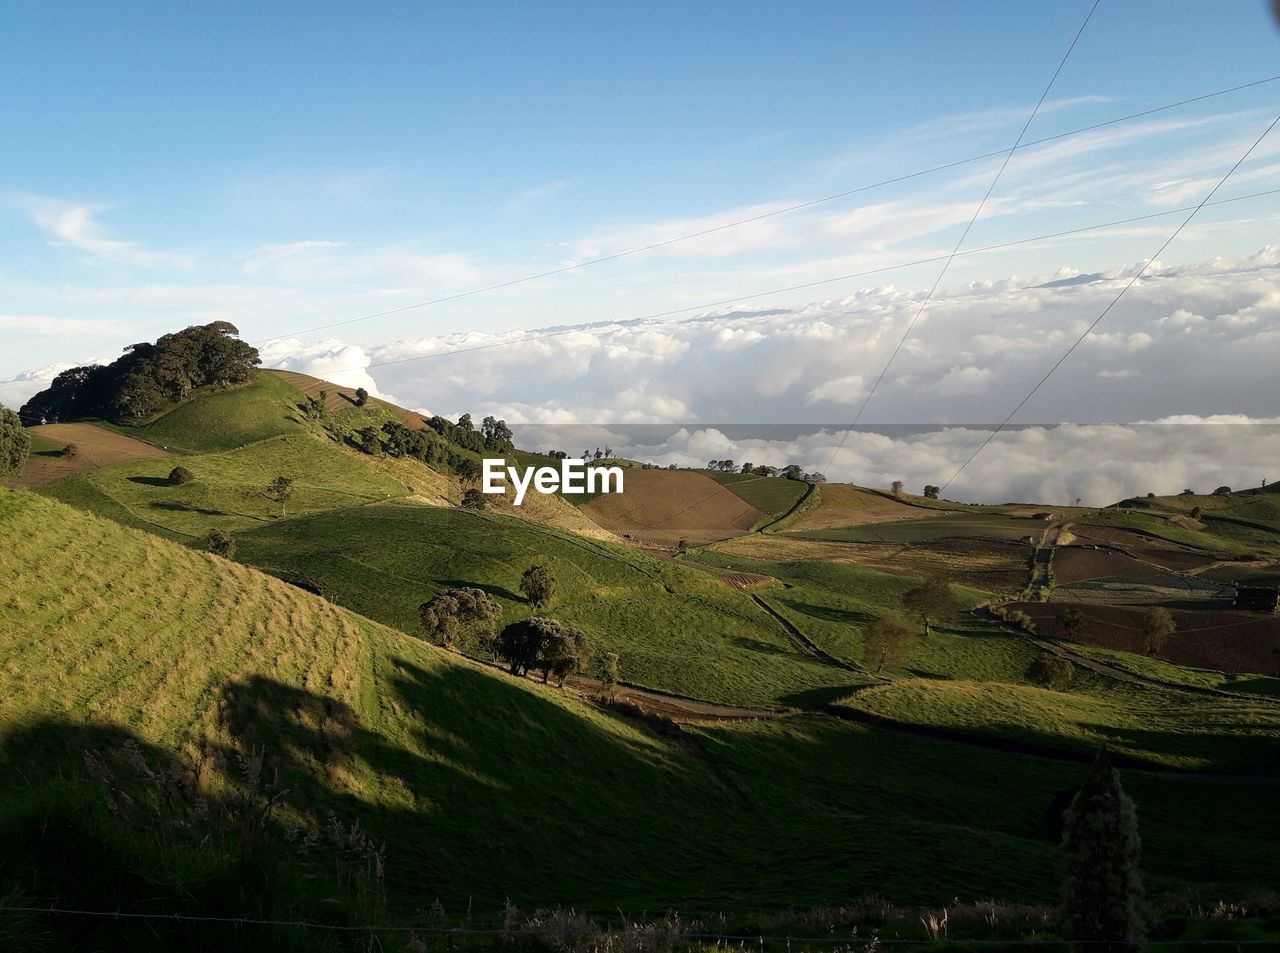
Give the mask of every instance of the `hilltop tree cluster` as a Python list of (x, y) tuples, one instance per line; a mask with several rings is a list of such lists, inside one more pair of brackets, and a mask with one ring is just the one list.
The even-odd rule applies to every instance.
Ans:
[(109, 364), (74, 367), (59, 374), (46, 389), (35, 395), (21, 409), (21, 415), (30, 422), (53, 422), (94, 415), (121, 423), (134, 423), (148, 419), (170, 402), (183, 400), (196, 387), (243, 383), (252, 379), (254, 369), (261, 361), (257, 350), (239, 339), (236, 326), (220, 321), (165, 335), (153, 343), (139, 343), (125, 347), (123, 356)]
[(505, 421), (487, 415), (483, 420), (479, 431), (475, 428), (471, 414), (463, 414), (455, 424), (438, 415), (426, 419), (426, 424), (436, 433), (451, 443), (477, 453), (504, 453), (514, 450), (513, 433)]

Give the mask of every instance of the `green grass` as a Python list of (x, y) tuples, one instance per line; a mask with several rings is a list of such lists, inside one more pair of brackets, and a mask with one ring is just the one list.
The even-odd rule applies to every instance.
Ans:
[(33, 432), (28, 429), (27, 432), (30, 442), (30, 453), (46, 453), (61, 451), (65, 445), (59, 442), (50, 440), (42, 435)]
[(1253, 694), (1280, 697), (1280, 679), (1252, 674), (1237, 676), (1219, 671), (1176, 664), (1162, 659), (1081, 643), (1071, 643), (1071, 650), (1076, 653), (1103, 662), (1134, 674), (1175, 685), (1221, 690), (1241, 694)]
[(1024, 685), (954, 681), (905, 680), (863, 691), (845, 700), (844, 705), (889, 721), (1042, 750), (1065, 749), (1085, 753), (1105, 744), (1116, 754), (1173, 768), (1280, 774), (1280, 707), (1264, 700), (1252, 701), (1200, 696), (1113, 681), (1078, 670), (1067, 691), (1055, 691)]
[(791, 642), (785, 630), (742, 593), (728, 588), (706, 574), (652, 558), (635, 550), (589, 540), (516, 518), (431, 507), (376, 505), (284, 521), (239, 535), (237, 557), (258, 566), (305, 579), (337, 603), (409, 633), (419, 632), (417, 607), (440, 589), (469, 585), (482, 587), (500, 599), (506, 622), (535, 613), (518, 593), (521, 573), (533, 563), (546, 563), (558, 578), (559, 592), (553, 606), (540, 612), (584, 629), (599, 651), (618, 651), (623, 679), (642, 685), (720, 703), (773, 708), (790, 705), (816, 691), (832, 691), (857, 682), (849, 673), (817, 661)]
[(1108, 509), (1080, 518), (1079, 523), (1131, 529), (1157, 538), (1203, 550), (1231, 555), (1248, 555), (1258, 551), (1256, 547), (1209, 532), (1191, 529), (1178, 525), (1156, 515), (1134, 511), (1126, 512)]
[[(298, 429), (288, 436), (274, 437), (236, 450), (175, 458), (141, 459), (71, 477), (42, 489), (41, 493), (141, 528), (156, 528), (172, 537), (201, 538), (213, 529), (239, 531), (280, 519), (281, 506), (264, 496), (268, 482), (278, 475), (295, 480), (293, 496), (284, 509), (289, 517), (406, 495), (407, 488), (309, 432)], [(194, 481), (180, 486), (168, 486), (167, 475), (179, 463), (193, 473)]]
[(1038, 537), (1044, 532), (1045, 524), (1039, 521), (996, 513), (977, 512), (880, 523), (870, 523), (856, 526), (796, 532), (785, 534), (806, 538), (847, 542), (884, 542), (905, 543), (929, 541), (952, 537), (971, 537), (1004, 540), (1020, 540), (1032, 535)]
[(121, 426), (98, 422), (121, 433), (176, 452), (187, 453), (227, 450), (275, 436), (296, 431), (302, 420), (298, 407), (303, 398), (301, 392), (274, 375), (259, 371), (252, 384), (223, 388), (202, 388), (194, 392), (188, 399), (145, 424), (138, 426)]
[(706, 471), (706, 475), (727, 488), (748, 503), (771, 517), (776, 517), (784, 513), (797, 503), (804, 494), (806, 487), (805, 482), (777, 477), (766, 477)]
[[(784, 582), (787, 588), (760, 591), (758, 595), (825, 651), (842, 660), (864, 667), (862, 634), (866, 627), (882, 616), (902, 616), (902, 595), (921, 581), (917, 578), (886, 573), (853, 564), (812, 561), (773, 562), (728, 555), (711, 550), (700, 550), (688, 558), (711, 565), (774, 576)], [(1024, 640), (991, 626), (963, 611), (954, 619), (935, 626), (930, 636), (914, 638), (901, 664), (884, 669), (884, 676), (919, 676), (1007, 682), (1022, 681), (1037, 651)], [(962, 606), (971, 607), (984, 597), (979, 591), (952, 586)]]
[[(741, 916), (838, 904), (873, 893), (907, 903), (947, 903), (953, 898), (1048, 902), (1056, 898), (1061, 872), (1050, 805), (1082, 780), (1084, 767), (908, 738), (814, 717), (689, 729), (682, 741), (666, 742), (553, 689), (509, 678), (360, 618), (246, 568), (175, 546), (29, 494), (0, 494), (0, 572), (11, 581), (0, 607), (0, 826), (6, 832), (30, 810), (78, 795), (84, 812), (101, 811), (99, 796), (81, 784), (84, 752), (134, 738), (148, 753), (210, 752), (233, 764), (235, 753), (260, 747), (280, 772), (292, 810), (356, 820), (387, 846), (388, 920), (417, 922), (437, 899), (449, 917), (496, 917), (507, 899), (525, 909), (563, 905), (609, 917), (677, 908), (684, 916), (722, 911)], [(1190, 783), (1126, 774), (1143, 822), (1144, 870), (1152, 891), (1193, 888), (1209, 896), (1237, 896), (1275, 881), (1270, 840), (1273, 791), (1229, 783)], [(171, 907), (155, 885), (157, 871), (147, 871), (150, 903)], [(220, 771), (212, 761), (205, 781), (216, 789)], [(113, 865), (111, 886), (134, 874)]]

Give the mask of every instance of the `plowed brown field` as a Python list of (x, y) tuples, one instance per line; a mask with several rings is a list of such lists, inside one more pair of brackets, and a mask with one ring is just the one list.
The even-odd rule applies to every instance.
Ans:
[(604, 529), (648, 545), (669, 546), (683, 538), (692, 543), (716, 541), (744, 534), (767, 515), (724, 487), (700, 473), (685, 471), (646, 470), (633, 468), (626, 472), (623, 493), (600, 495), (579, 509)]
[(18, 476), (0, 480), (0, 485), (18, 489), (30, 489), (47, 485), (73, 475), (135, 459), (171, 456), (169, 452), (143, 442), (91, 424), (79, 423), (58, 423), (31, 428), (31, 432), (53, 443), (62, 445), (75, 444), (77, 451), (74, 457), (63, 456), (54, 451), (33, 453)]

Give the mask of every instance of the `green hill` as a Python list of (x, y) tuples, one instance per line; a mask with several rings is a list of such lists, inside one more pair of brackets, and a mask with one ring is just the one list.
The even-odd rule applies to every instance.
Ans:
[(463, 585), (481, 586), (497, 597), (512, 619), (534, 613), (518, 593), (521, 573), (533, 563), (547, 564), (557, 576), (559, 592), (547, 614), (584, 629), (600, 650), (618, 651), (625, 680), (716, 702), (778, 708), (815, 689), (836, 688), (866, 680), (853, 673), (821, 663), (793, 642), (786, 631), (746, 595), (704, 573), (621, 546), (588, 539), (512, 517), (430, 507), (374, 505), (282, 521), (239, 535), (238, 559), (306, 581), (336, 602), (408, 633), (419, 632), (417, 607), (438, 590)]
[[(174, 545), (30, 494), (0, 492), (0, 574), (12, 581), (0, 606), (0, 836), (4, 893), (96, 909), (272, 910), (341, 920), (360, 911), (288, 893), (284, 879), (256, 888), (237, 853), (223, 853), (163, 822), (174, 803), (146, 793), (169, 788), (163, 772), (150, 781), (138, 763), (190, 765), (189, 782), (211, 803), (224, 804), (239, 759), (260, 751), (289, 794), (265, 833), (277, 864), (302, 855), (284, 831), (289, 817), (304, 825), (356, 821), (385, 847), (385, 921), (420, 919), (434, 900), (452, 917), (495, 918), (508, 900), (527, 909), (563, 904), (604, 915), (678, 908), (684, 913), (781, 911), (836, 904), (873, 893), (911, 902), (956, 897), (1049, 901), (1058, 893), (1058, 856), (1048, 805), (1080, 781), (1082, 767), (906, 738), (818, 716), (691, 728), (668, 740), (552, 689), (507, 677), (343, 610), (245, 567)], [(1143, 810), (1144, 865), (1154, 886), (1242, 891), (1271, 882), (1269, 789), (1129, 774), (1125, 782)], [(248, 945), (249, 934), (149, 924), (134, 934), (140, 946), (193, 949)], [(142, 787), (107, 788), (117, 811), (106, 810), (101, 775), (85, 752), (134, 771)], [(143, 809), (133, 828), (119, 795), (129, 790)], [(59, 921), (35, 921), (32, 931), (70, 930)], [(326, 853), (322, 870), (347, 861)], [(298, 948), (324, 948), (312, 934)]]

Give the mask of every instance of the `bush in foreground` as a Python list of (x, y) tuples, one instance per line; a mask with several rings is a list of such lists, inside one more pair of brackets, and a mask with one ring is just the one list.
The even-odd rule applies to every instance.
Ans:
[(1058, 690), (1069, 684), (1074, 674), (1074, 667), (1069, 660), (1053, 655), (1043, 655), (1033, 660), (1029, 667), (1026, 674), (1028, 681), (1037, 686), (1054, 690)]
[(178, 486), (186, 484), (192, 481), (194, 478), (193, 472), (182, 466), (177, 466), (171, 470), (167, 479), (170, 486)]

